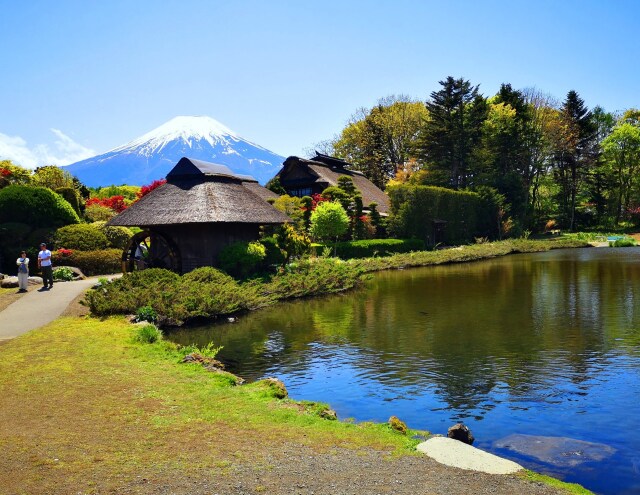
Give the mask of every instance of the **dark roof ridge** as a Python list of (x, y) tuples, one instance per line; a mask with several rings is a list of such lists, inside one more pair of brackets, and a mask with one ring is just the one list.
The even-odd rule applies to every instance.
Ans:
[(251, 176), (234, 173), (230, 168), (224, 165), (186, 157), (182, 157), (174, 167), (169, 172), (166, 177), (168, 182), (172, 182), (176, 180), (183, 180), (189, 178), (193, 178), (205, 176), (208, 177), (226, 177), (241, 181), (257, 181)]

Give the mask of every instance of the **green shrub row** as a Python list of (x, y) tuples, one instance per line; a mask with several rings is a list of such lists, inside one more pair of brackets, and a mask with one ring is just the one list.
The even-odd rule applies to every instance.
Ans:
[(107, 226), (105, 221), (98, 221), (91, 224), (74, 224), (65, 226), (56, 230), (54, 237), (54, 246), (59, 249), (60, 248), (85, 251), (92, 251), (110, 248), (124, 249), (128, 244), (133, 234), (131, 230), (125, 227), (117, 227)]
[(55, 268), (56, 265), (73, 266), (79, 268), (84, 274), (88, 276), (117, 273), (121, 272), (122, 268), (122, 250), (112, 248), (90, 251), (73, 250), (70, 254), (64, 255), (57, 251), (52, 252), (53, 264)]
[[(395, 253), (404, 253), (414, 251), (421, 251), (425, 249), (425, 242), (421, 239), (370, 239), (364, 240), (338, 242), (335, 246), (335, 253), (339, 258), (344, 259), (363, 258), (379, 256), (388, 256)], [(327, 245), (326, 247), (333, 249), (333, 245)]]
[(350, 288), (357, 284), (360, 276), (357, 268), (336, 259), (314, 259), (290, 266), (266, 281), (254, 280), (241, 283), (212, 267), (203, 267), (181, 276), (164, 269), (150, 269), (128, 274), (86, 294), (86, 302), (94, 315), (101, 316), (116, 314), (134, 314), (142, 307), (150, 307), (157, 313), (162, 321), (179, 324), (200, 317), (212, 318), (270, 305), (278, 300), (334, 292)]
[[(428, 245), (443, 243), (447, 245), (458, 245), (467, 243), (478, 237), (486, 237), (494, 238), (497, 212), (494, 206), (474, 192), (457, 191), (439, 187), (407, 185), (390, 186), (387, 190), (390, 199), (392, 214), (389, 223), (389, 229), (394, 235), (404, 238), (417, 238), (422, 240)], [(446, 222), (441, 233), (436, 231), (434, 220)]]

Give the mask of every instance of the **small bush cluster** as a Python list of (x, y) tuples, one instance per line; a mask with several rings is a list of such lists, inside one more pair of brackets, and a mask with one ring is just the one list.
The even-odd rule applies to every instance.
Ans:
[(85, 207), (84, 215), (87, 220), (91, 222), (104, 221), (108, 221), (116, 215), (115, 211), (108, 207), (100, 204), (90, 204)]
[(150, 306), (143, 306), (138, 308), (136, 312), (136, 321), (139, 322), (146, 321), (152, 323), (156, 322), (158, 318), (157, 312)]
[(53, 279), (56, 281), (72, 281), (74, 278), (74, 274), (70, 267), (62, 266), (64, 267), (58, 267), (53, 270)]
[(152, 344), (162, 339), (162, 331), (152, 324), (147, 324), (141, 326), (136, 329), (133, 339), (136, 342), (141, 343)]
[(616, 239), (616, 240), (609, 243), (610, 247), (633, 247), (637, 245), (636, 241), (632, 238), (624, 237), (625, 238)]

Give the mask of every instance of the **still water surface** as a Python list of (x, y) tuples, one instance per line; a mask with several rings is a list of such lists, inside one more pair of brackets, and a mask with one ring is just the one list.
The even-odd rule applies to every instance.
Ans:
[[(575, 482), (603, 494), (640, 493), (640, 248), (563, 250), (529, 255), (516, 255), (481, 262), (378, 273), (359, 290), (329, 297), (282, 304), (244, 316), (234, 323), (193, 328), (173, 334), (171, 339), (184, 344), (213, 342), (224, 347), (219, 356), (229, 370), (251, 381), (272, 375), (283, 380), (292, 398), (329, 402), (341, 418), (384, 422), (394, 414), (414, 428), (443, 434), (456, 421), (463, 421), (474, 431), (476, 446), (515, 460), (529, 468)], [(561, 451), (554, 459), (509, 450), (499, 440), (511, 434), (563, 437), (605, 444), (604, 454), (590, 460), (588, 450), (572, 446), (572, 452)]]

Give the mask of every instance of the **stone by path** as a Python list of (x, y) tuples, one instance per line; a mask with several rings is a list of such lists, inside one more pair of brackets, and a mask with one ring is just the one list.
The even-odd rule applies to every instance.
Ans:
[(433, 437), (417, 446), (417, 450), (424, 453), (436, 461), (447, 466), (491, 474), (512, 474), (524, 469), (520, 465), (514, 462), (481, 450), (457, 440), (445, 437)]
[(76, 297), (97, 283), (99, 277), (91, 277), (84, 280), (54, 283), (53, 289), (46, 291), (34, 290), (24, 295), (0, 312), (0, 342), (11, 339), (49, 323), (59, 317)]

